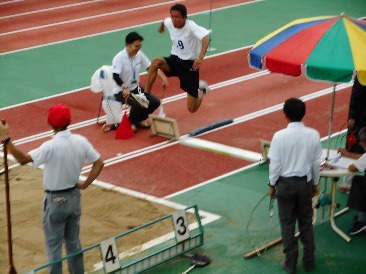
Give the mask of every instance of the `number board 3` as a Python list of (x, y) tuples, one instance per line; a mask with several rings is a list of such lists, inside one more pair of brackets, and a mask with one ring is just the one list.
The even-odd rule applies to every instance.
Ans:
[(189, 238), (190, 236), (187, 219), (186, 214), (187, 213), (183, 210), (178, 210), (172, 214), (172, 217), (174, 229), (176, 240), (178, 243), (185, 240)]
[(100, 243), (100, 247), (102, 255), (102, 258), (105, 270), (106, 273), (110, 273), (121, 268), (119, 259), (118, 258), (118, 252), (116, 243), (115, 238), (110, 238)]

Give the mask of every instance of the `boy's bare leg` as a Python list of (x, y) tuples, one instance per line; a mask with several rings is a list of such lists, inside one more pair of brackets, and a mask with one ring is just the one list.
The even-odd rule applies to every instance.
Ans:
[(145, 93), (150, 93), (152, 87), (156, 79), (157, 75), (159, 69), (163, 71), (164, 72), (168, 72), (171, 70), (170, 69), (165, 59), (161, 57), (157, 58), (154, 58), (148, 70), (148, 73), (146, 78), (145, 89), (144, 88)]
[(192, 96), (187, 93), (187, 107), (188, 111), (192, 113), (196, 112), (199, 108), (202, 102), (203, 97), (203, 93), (202, 91), (198, 91), (198, 96), (197, 98)]

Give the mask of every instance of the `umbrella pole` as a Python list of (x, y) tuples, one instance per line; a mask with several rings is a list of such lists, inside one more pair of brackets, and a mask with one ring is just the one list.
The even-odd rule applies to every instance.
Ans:
[(328, 160), (329, 156), (330, 148), (330, 137), (332, 132), (332, 128), (333, 114), (334, 110), (335, 98), (336, 84), (334, 84), (333, 87), (332, 101), (331, 105), (330, 118), (328, 130), (327, 150), (326, 160)]
[(8, 173), (9, 175), (7, 156), (7, 149), (5, 145), (4, 146), (4, 164), (5, 168), (4, 172), (5, 178), (6, 201), (7, 224), (7, 228), (8, 244), (8, 259), (9, 263), (8, 268), (8, 274), (15, 274), (17, 273), (14, 267), (13, 262), (13, 261), (12, 238), (10, 213), (9, 184), (9, 178)]
[(212, 0), (210, 0), (210, 4), (209, 19), (209, 26), (208, 28), (210, 32), (209, 37), (210, 40), (209, 41), (208, 49), (206, 50), (211, 51), (216, 51), (216, 48), (214, 47), (212, 47), (212, 32), (213, 32), (211, 28), (212, 14)]

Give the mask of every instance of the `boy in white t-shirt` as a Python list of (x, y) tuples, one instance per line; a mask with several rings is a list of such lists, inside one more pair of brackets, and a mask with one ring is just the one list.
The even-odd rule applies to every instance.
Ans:
[[(149, 69), (145, 87), (145, 93), (150, 93), (152, 86), (156, 79), (157, 73), (160, 68), (168, 77), (173, 76), (179, 77), (180, 81), (180, 86), (187, 94), (187, 109), (192, 113), (197, 111), (202, 101), (202, 95), (208, 91), (208, 86), (201, 87), (199, 83), (199, 69), (203, 62), (209, 43), (209, 30), (199, 26), (191, 20), (187, 19), (187, 10), (185, 6), (181, 4), (175, 4), (170, 10), (171, 17), (166, 18), (161, 24), (158, 30), (159, 34), (165, 31), (165, 27), (168, 29), (172, 43), (171, 55), (168, 57), (162, 57), (154, 58)], [(162, 83), (164, 87), (168, 83)]]

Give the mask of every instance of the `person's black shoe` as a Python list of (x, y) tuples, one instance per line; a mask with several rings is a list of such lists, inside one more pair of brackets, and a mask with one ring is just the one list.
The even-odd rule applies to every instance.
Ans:
[(313, 272), (311, 271), (315, 270), (315, 265), (312, 266), (308, 267), (310, 266), (304, 267), (304, 272)]
[(284, 260), (281, 264), (281, 268), (285, 271), (290, 274), (296, 274), (296, 270), (293, 270), (288, 267), (285, 262)]

